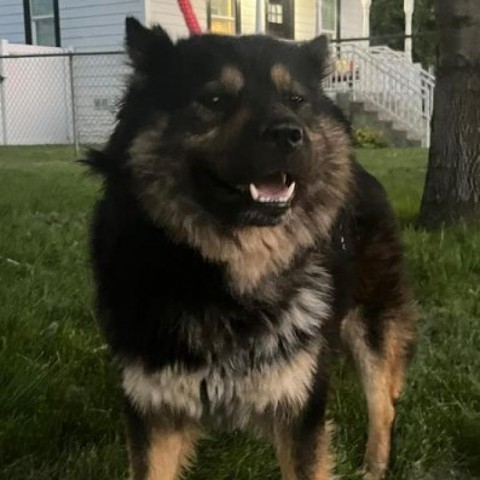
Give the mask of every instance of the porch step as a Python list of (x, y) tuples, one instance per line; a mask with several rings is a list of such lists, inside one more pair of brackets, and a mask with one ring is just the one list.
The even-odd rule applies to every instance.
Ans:
[(406, 131), (408, 139), (422, 141), (422, 135), (419, 133), (412, 130), (407, 130), (404, 125), (395, 119), (392, 119), (389, 114), (381, 111), (376, 110), (378, 117), (381, 121), (389, 122), (391, 121), (394, 129)]
[(353, 101), (349, 93), (340, 93), (336, 95), (335, 102), (344, 112), (354, 128), (369, 128), (379, 131), (389, 146), (400, 148), (415, 147), (420, 147), (422, 144), (422, 139), (413, 132), (409, 131), (398, 122), (389, 118), (374, 105), (368, 102), (355, 100)]

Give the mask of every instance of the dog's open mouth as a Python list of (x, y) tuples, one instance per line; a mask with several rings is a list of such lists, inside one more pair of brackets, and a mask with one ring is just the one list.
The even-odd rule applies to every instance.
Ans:
[(252, 183), (250, 183), (249, 188), (252, 199), (256, 202), (268, 204), (287, 204), (293, 197), (295, 189), (295, 182), (286, 174), (282, 172), (270, 175)]

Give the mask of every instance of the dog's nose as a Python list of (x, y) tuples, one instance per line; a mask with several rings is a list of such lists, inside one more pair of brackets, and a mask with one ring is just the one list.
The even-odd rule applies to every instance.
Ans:
[(303, 130), (299, 126), (288, 123), (281, 123), (279, 124), (275, 124), (268, 127), (262, 132), (262, 137), (263, 141), (274, 145), (282, 149), (291, 150), (297, 149), (303, 144), (304, 138)]

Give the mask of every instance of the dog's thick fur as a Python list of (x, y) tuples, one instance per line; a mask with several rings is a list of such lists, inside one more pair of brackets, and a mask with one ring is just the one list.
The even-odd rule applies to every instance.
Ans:
[[(115, 131), (103, 151), (91, 152), (88, 161), (104, 178), (104, 195), (97, 207), (92, 229), (92, 254), (97, 285), (98, 311), (103, 332), (120, 366), (125, 398), (132, 477), (136, 480), (175, 480), (192, 457), (196, 439), (209, 429), (248, 429), (268, 436), (276, 446), (283, 477), (289, 480), (322, 480), (332, 478), (333, 463), (329, 451), (329, 429), (325, 414), (330, 353), (343, 343), (358, 366), (368, 405), (369, 433), (365, 459), (366, 478), (380, 480), (387, 469), (395, 401), (400, 396), (415, 317), (403, 270), (402, 250), (394, 220), (382, 187), (356, 163), (351, 149), (349, 128), (341, 113), (321, 91), (321, 81), (328, 63), (328, 46), (324, 36), (300, 45), (261, 36), (231, 37), (204, 35), (173, 43), (160, 27), (149, 30), (128, 18), (126, 44), (134, 70), (120, 110)], [(295, 188), (293, 198), (257, 200), (251, 187), (273, 196), (289, 187)]]

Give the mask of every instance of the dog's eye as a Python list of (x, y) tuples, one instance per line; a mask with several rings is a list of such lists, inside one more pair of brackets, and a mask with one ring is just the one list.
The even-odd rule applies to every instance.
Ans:
[(305, 97), (301, 95), (294, 94), (290, 94), (289, 96), (288, 94), (288, 101), (291, 103), (295, 105), (299, 105), (305, 102)]
[(227, 95), (219, 94), (209, 94), (203, 96), (199, 98), (199, 102), (204, 106), (210, 109), (214, 110), (218, 110), (223, 108), (227, 105), (229, 98)]

